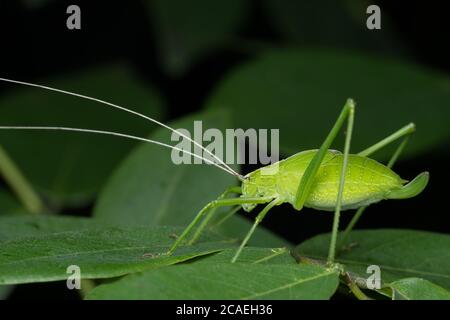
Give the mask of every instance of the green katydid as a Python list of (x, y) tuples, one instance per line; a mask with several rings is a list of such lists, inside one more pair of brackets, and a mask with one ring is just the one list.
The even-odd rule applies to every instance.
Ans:
[[(174, 129), (156, 120), (126, 108), (102, 100), (71, 92), (40, 85), (9, 79), (0, 78), (3, 81), (40, 88), (95, 101), (144, 118), (168, 129), (189, 140), (210, 155), (214, 161), (210, 160), (198, 155), (161, 142), (148, 139), (115, 132), (65, 127), (25, 126), (0, 126), (0, 129), (27, 130), (58, 130), (104, 134), (117, 136), (155, 144), (189, 154), (217, 167), (236, 177), (241, 181), (241, 185), (228, 188), (224, 193), (201, 209), (177, 239), (166, 254), (171, 254), (194, 232), (187, 244), (192, 244), (202, 233), (216, 208), (227, 206), (236, 207), (231, 214), (241, 207), (247, 212), (251, 211), (259, 204), (266, 204), (256, 218), (251, 228), (244, 238), (231, 261), (235, 262), (257, 227), (272, 207), (288, 202), (298, 211), (305, 207), (334, 212), (334, 217), (328, 259), (328, 264), (333, 265), (336, 253), (338, 229), (341, 210), (359, 209), (339, 240), (341, 245), (367, 206), (385, 199), (407, 199), (417, 195), (423, 191), (429, 180), (428, 172), (421, 173), (409, 183), (401, 178), (391, 169), (407, 142), (409, 137), (415, 130), (414, 124), (409, 124), (370, 147), (356, 154), (350, 154), (350, 148), (353, 128), (355, 107), (353, 100), (348, 99), (336, 122), (319, 149), (300, 152), (290, 157), (242, 176), (211, 152), (189, 137)], [(371, 154), (401, 138), (403, 139), (386, 166), (370, 158)], [(343, 153), (330, 149), (331, 145), (347, 120), (346, 138)], [(228, 194), (238, 194), (236, 198), (228, 198)]]

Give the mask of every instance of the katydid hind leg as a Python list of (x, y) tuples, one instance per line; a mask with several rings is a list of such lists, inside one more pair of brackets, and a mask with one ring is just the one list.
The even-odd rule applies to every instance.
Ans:
[[(197, 228), (194, 233), (194, 234), (187, 244), (191, 245), (192, 244), (199, 239), (201, 235), (205, 229), (208, 225), (210, 221), (214, 216), (217, 209), (217, 207), (215, 208), (211, 208), (209, 214), (204, 217), (201, 223)], [(236, 186), (236, 187), (232, 186), (234, 187), (227, 188), (218, 198), (218, 200), (225, 198), (228, 195), (234, 193), (239, 194), (243, 193), (241, 187)]]
[(339, 227), (340, 214), (342, 202), (345, 183), (345, 177), (348, 164), (348, 159), (350, 151), (351, 142), (353, 131), (355, 106), (352, 104), (347, 115), (347, 127), (345, 141), (343, 157), (343, 161), (340, 178), (337, 198), (333, 221), (332, 231), (328, 257), (327, 262), (330, 266), (334, 264), (336, 244), (338, 231)]
[(333, 141), (334, 141), (349, 115), (349, 114), (354, 112), (354, 102), (352, 99), (348, 99), (334, 125), (325, 140), (322, 144), (320, 148), (311, 161), (305, 171), (300, 181), (299, 185), (297, 189), (295, 198), (294, 203), (294, 208), (298, 210), (302, 209), (310, 193), (311, 188), (313, 184), (314, 179), (322, 163), (325, 156)]
[(358, 155), (367, 157), (391, 144), (401, 138), (403, 138), (403, 140), (399, 146), (389, 162), (388, 166), (391, 167), (398, 157), (399, 153), (403, 150), (404, 146), (409, 138), (415, 131), (415, 123), (410, 123), (376, 143), (369, 147), (358, 153)]
[[(405, 147), (408, 141), (410, 136), (415, 132), (415, 125), (411, 123), (395, 132), (387, 137), (381, 140), (370, 147), (359, 153), (359, 155), (369, 156), (371, 154), (389, 145), (394, 142), (400, 138), (403, 138), (388, 162), (387, 167), (392, 168), (398, 158)], [(356, 224), (359, 220), (366, 209), (367, 205), (358, 209), (345, 229), (342, 234), (339, 241), (338, 248), (338, 254), (342, 249), (345, 244), (349, 234), (353, 229)]]

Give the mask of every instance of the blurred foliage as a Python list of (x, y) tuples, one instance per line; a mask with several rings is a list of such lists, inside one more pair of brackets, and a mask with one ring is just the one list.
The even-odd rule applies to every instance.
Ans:
[[(152, 226), (175, 225), (180, 226), (187, 225), (193, 217), (192, 213), (200, 211), (207, 201), (212, 201), (228, 187), (237, 185), (237, 179), (211, 166), (195, 164), (189, 165), (174, 165), (170, 158), (170, 150), (162, 151), (160, 146), (150, 145), (142, 145), (134, 150), (120, 165), (105, 186), (97, 201), (93, 215), (107, 222), (129, 225), (141, 225)], [(193, 122), (201, 119), (203, 131), (209, 128), (215, 128), (224, 132), (226, 128), (232, 127), (228, 113), (222, 110), (213, 111), (200, 113), (186, 117), (179, 121), (169, 124), (173, 129), (182, 128), (193, 132)], [(244, 231), (251, 227), (250, 222), (240, 217), (235, 216), (214, 230), (229, 237), (242, 235)], [(285, 245), (286, 242), (274, 236), (269, 232), (260, 227), (250, 244), (257, 245)], [(160, 128), (151, 135), (150, 139), (170, 144), (175, 144), (169, 139), (170, 133), (164, 128)], [(217, 213), (216, 221), (220, 220), (227, 211), (221, 214)]]
[[(113, 222), (135, 225), (187, 225), (192, 218), (192, 212), (198, 212), (205, 204), (205, 200), (213, 200), (226, 188), (237, 183), (235, 178), (210, 165), (175, 165), (171, 160), (171, 150), (167, 149), (161, 150), (161, 146), (146, 144), (136, 149), (122, 162), (106, 185), (98, 199), (94, 212), (94, 216)], [(216, 128), (224, 130), (230, 127), (230, 120), (226, 116), (226, 112), (213, 112), (196, 114), (177, 122), (169, 124), (176, 129), (184, 128), (193, 133), (193, 121), (202, 120), (203, 131), (209, 128)], [(151, 139), (174, 145), (177, 144), (171, 140), (171, 132), (164, 128), (160, 128), (149, 137)]]
[(366, 27), (366, 9), (372, 2), (365, 0), (361, 1), (345, 0), (306, 1), (286, 0), (264, 0), (263, 4), (267, 12), (268, 19), (288, 43), (300, 46), (319, 46), (352, 49), (358, 49), (371, 50), (398, 55), (403, 55), (407, 54), (404, 42), (392, 25), (388, 15), (382, 15), (382, 23), (383, 33), (370, 31)]
[[(344, 51), (306, 50), (279, 50), (269, 52), (231, 72), (217, 88), (206, 104), (209, 108), (227, 108), (232, 110), (233, 120), (237, 127), (250, 128), (280, 128), (280, 150), (288, 155), (304, 150), (318, 148), (338, 115), (347, 98), (352, 97), (357, 103), (355, 126), (355, 134), (352, 140), (352, 152), (358, 152), (377, 142), (410, 122), (415, 122), (419, 130), (404, 152), (404, 156), (412, 156), (427, 150), (440, 147), (446, 148), (450, 135), (448, 120), (450, 116), (450, 81), (444, 75), (410, 64), (398, 61)], [(377, 156), (381, 159), (387, 159), (392, 149), (381, 150)], [(336, 144), (334, 148), (340, 149), (344, 144)]]
[(198, 62), (201, 57), (215, 49), (228, 45), (234, 38), (230, 35), (237, 30), (239, 25), (245, 17), (248, 1), (236, 0), (193, 0), (189, 1), (177, 0), (147, 0), (146, 3), (152, 20), (154, 24), (160, 60), (165, 70), (171, 75), (180, 75), (188, 71), (189, 66), (193, 63)]
[[(115, 138), (79, 133), (31, 132), (1, 131), (0, 142), (35, 187), (45, 195), (56, 208), (66, 204), (75, 205), (91, 200), (116, 165), (135, 143)], [(3, 125), (38, 125), (75, 127), (104, 130), (111, 130), (144, 136), (153, 126), (141, 119), (126, 114), (122, 111), (114, 110), (95, 102), (35, 88), (18, 87), (13, 93), (0, 98), (0, 116)], [(161, 119), (163, 115), (160, 99), (155, 91), (138, 81), (125, 66), (115, 65), (97, 68), (79, 73), (69, 74), (57, 78), (36, 80), (36, 82), (87, 95), (127, 106), (139, 112)]]

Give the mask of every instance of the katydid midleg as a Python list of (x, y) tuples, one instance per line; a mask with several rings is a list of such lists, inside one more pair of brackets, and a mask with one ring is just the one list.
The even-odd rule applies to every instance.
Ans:
[[(95, 101), (146, 119), (174, 132), (195, 144), (211, 156), (213, 160), (207, 159), (200, 155), (157, 141), (116, 132), (66, 127), (32, 126), (0, 126), (0, 129), (11, 130), (59, 130), (112, 135), (159, 145), (180, 151), (203, 160), (238, 178), (241, 186), (232, 186), (216, 199), (205, 205), (197, 214), (192, 221), (177, 238), (167, 253), (172, 254), (194, 232), (187, 244), (192, 244), (201, 234), (216, 208), (225, 206), (242, 207), (246, 212), (250, 212), (259, 204), (266, 204), (256, 218), (252, 226), (241, 243), (231, 261), (235, 262), (257, 227), (272, 207), (288, 202), (298, 211), (305, 207), (326, 211), (334, 211), (334, 216), (327, 264), (333, 265), (335, 260), (340, 214), (341, 210), (358, 209), (357, 214), (345, 231), (344, 237), (353, 227), (366, 206), (387, 199), (407, 199), (417, 195), (423, 191), (429, 180), (429, 172), (423, 172), (408, 183), (397, 175), (391, 168), (404, 148), (409, 137), (415, 130), (414, 124), (408, 124), (379, 142), (356, 154), (350, 154), (350, 148), (354, 121), (355, 105), (352, 99), (347, 100), (337, 120), (319, 149), (300, 152), (278, 162), (253, 171), (244, 176), (235, 171), (221, 159), (197, 142), (178, 131), (156, 120), (126, 108), (102, 100), (71, 92), (31, 83), (2, 78), (0, 80), (17, 84), (40, 88)], [(401, 137), (403, 140), (397, 148), (388, 164), (384, 165), (368, 157)], [(344, 151), (340, 152), (330, 149), (331, 145), (344, 125), (347, 121)], [(239, 197), (229, 198), (228, 194), (237, 194)]]

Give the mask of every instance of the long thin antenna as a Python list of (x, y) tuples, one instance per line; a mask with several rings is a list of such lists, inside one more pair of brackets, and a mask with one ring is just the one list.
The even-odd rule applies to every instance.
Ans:
[(229, 166), (221, 159), (215, 155), (210, 151), (194, 140), (178, 131), (165, 124), (143, 114), (109, 102), (103, 100), (88, 96), (47, 86), (26, 82), (5, 78), (0, 78), (1, 82), (2, 81), (38, 88), (61, 93), (93, 101), (115, 108), (135, 115), (157, 124), (173, 132), (190, 141), (213, 157), (215, 159), (222, 165), (230, 171), (234, 173), (233, 175), (242, 177), (241, 175), (235, 171)]
[(198, 155), (180, 148), (167, 144), (157, 141), (136, 136), (116, 132), (99, 130), (67, 127), (43, 126), (0, 126), (0, 130), (55, 130), (77, 132), (90, 133), (94, 133), (114, 136), (141, 141), (158, 145), (185, 153), (205, 161), (230, 174), (237, 177), (242, 181), (242, 176), (236, 173), (225, 168), (211, 160), (204, 158)]

